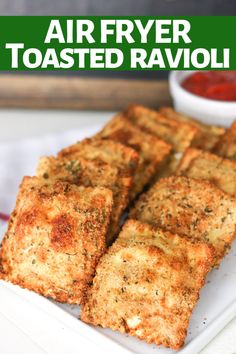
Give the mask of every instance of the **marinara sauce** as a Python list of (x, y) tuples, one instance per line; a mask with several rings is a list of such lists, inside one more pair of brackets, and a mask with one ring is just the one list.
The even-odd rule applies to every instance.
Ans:
[(208, 71), (204, 72), (198, 72), (194, 73), (186, 78), (182, 83), (182, 87), (188, 91), (196, 95), (215, 100), (226, 101), (236, 101), (236, 71)]

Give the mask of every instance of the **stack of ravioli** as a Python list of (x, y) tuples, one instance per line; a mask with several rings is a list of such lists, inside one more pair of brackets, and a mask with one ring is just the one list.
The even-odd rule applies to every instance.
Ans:
[(36, 176), (23, 178), (18, 195), (0, 251), (0, 278), (60, 302), (82, 305), (81, 319), (89, 324), (105, 327), (135, 336), (148, 342), (178, 350), (183, 346), (192, 312), (196, 304), (207, 275), (213, 267), (219, 267), (222, 259), (229, 250), (235, 237), (236, 215), (236, 122), (227, 130), (217, 126), (206, 125), (176, 112), (169, 107), (154, 111), (142, 106), (134, 105), (110, 120), (101, 131), (92, 137), (65, 148), (55, 156), (42, 157), (37, 167)]

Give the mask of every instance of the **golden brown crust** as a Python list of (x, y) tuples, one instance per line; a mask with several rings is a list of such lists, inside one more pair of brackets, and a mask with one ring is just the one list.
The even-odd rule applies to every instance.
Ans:
[(69, 159), (72, 159), (80, 157), (89, 160), (100, 160), (103, 162), (119, 168), (123, 176), (132, 176), (136, 170), (138, 164), (139, 158), (139, 154), (135, 150), (120, 143), (119, 142), (107, 139), (107, 140), (91, 138), (92, 139), (86, 139), (61, 150), (58, 154), (59, 157), (65, 157)]
[(160, 171), (157, 172), (152, 182), (152, 184), (156, 182), (162, 178), (168, 177), (174, 174), (175, 174), (177, 168), (179, 163), (179, 158), (175, 156), (177, 155), (175, 154), (171, 154), (164, 165), (161, 167)]
[(203, 150), (211, 150), (218, 140), (220, 136), (224, 134), (225, 130), (224, 128), (219, 126), (213, 125), (208, 125), (189, 117), (179, 113), (174, 110), (173, 108), (169, 107), (164, 107), (160, 108), (159, 112), (167, 118), (179, 122), (186, 122), (190, 124), (198, 129), (198, 133), (195, 136), (191, 144), (191, 146), (202, 149)]
[(111, 244), (118, 232), (120, 227), (120, 219), (123, 213), (128, 206), (130, 189), (132, 188), (133, 177), (127, 173), (123, 173), (121, 169), (106, 163), (98, 159), (88, 160), (78, 157), (74, 155), (73, 159), (66, 158), (44, 157), (40, 159), (37, 170), (37, 176), (45, 178), (45, 180), (58, 180), (58, 179), (73, 183), (87, 187), (104, 187), (110, 189), (113, 194), (113, 208), (109, 230), (107, 237), (107, 244)]
[(174, 177), (165, 178), (156, 183), (149, 191), (141, 196), (133, 209), (130, 213), (130, 218), (140, 220), (151, 224), (177, 234), (182, 235), (192, 240), (197, 241), (206, 242), (213, 245), (216, 251), (215, 265), (218, 265), (223, 256), (227, 253), (235, 236), (236, 214), (236, 200), (207, 181), (193, 179), (181, 176), (172, 176)]
[(137, 105), (133, 105), (127, 108), (126, 115), (130, 120), (141, 128), (163, 140), (172, 145), (176, 152), (180, 152), (184, 151), (188, 147), (189, 147), (192, 141), (198, 132), (198, 128), (194, 126), (187, 122), (178, 121), (169, 119), (164, 116), (156, 111), (147, 108), (142, 106)]
[(181, 175), (187, 176), (191, 178), (195, 178), (199, 179), (208, 180), (214, 184), (219, 188), (225, 192), (231, 195), (236, 196), (236, 162), (226, 159), (220, 157), (211, 153), (201, 150), (191, 148), (187, 149), (182, 158), (177, 169), (176, 174)]
[(211, 267), (213, 252), (212, 248), (205, 244), (194, 244), (181, 237), (157, 229), (141, 222), (130, 220), (124, 226), (117, 240), (101, 259), (96, 270), (96, 275), (91, 286), (84, 299), (81, 317), (83, 321), (122, 332), (145, 340), (149, 343), (153, 343), (174, 349), (178, 349), (183, 346), (191, 313), (199, 297), (199, 291), (204, 284), (205, 278)]
[(1, 278), (61, 302), (80, 304), (83, 294), (93, 277), (96, 265), (99, 259), (104, 252), (106, 247), (105, 239), (110, 220), (110, 216), (112, 208), (112, 192), (104, 188), (86, 188), (59, 181), (53, 182), (46, 182), (42, 179), (35, 177), (25, 177), (21, 185), (14, 211), (9, 222), (9, 226), (3, 241), (0, 253), (1, 267)]
[(131, 193), (131, 197), (133, 198), (142, 191), (144, 187), (148, 184), (165, 161), (171, 152), (171, 146), (163, 141), (151, 135), (141, 131), (139, 128), (130, 123), (124, 115), (120, 114), (109, 121), (98, 135), (98, 137), (107, 138), (117, 141), (130, 147), (136, 150), (140, 154), (139, 164), (134, 177), (134, 184)]
[(213, 149), (213, 152), (222, 157), (230, 159), (236, 161), (236, 121), (234, 121), (229, 129), (226, 130), (225, 134), (221, 136)]

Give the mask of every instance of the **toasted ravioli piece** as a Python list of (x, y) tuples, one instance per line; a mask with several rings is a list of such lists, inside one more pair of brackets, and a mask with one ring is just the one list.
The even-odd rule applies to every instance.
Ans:
[(186, 237), (194, 241), (206, 242), (214, 246), (216, 254), (214, 265), (218, 265), (223, 257), (230, 248), (235, 235), (236, 215), (236, 199), (225, 193), (209, 182), (201, 180), (197, 180), (181, 176), (172, 176), (174, 177), (165, 178), (156, 183), (149, 191), (140, 197), (130, 214), (130, 219), (137, 219), (151, 224), (169, 231)]
[(195, 136), (191, 144), (191, 146), (202, 149), (203, 150), (211, 150), (218, 140), (220, 136), (224, 134), (225, 130), (224, 128), (219, 126), (213, 125), (208, 125), (203, 123), (199, 121), (184, 115), (177, 112), (172, 108), (170, 107), (164, 107), (160, 108), (159, 112), (167, 118), (179, 122), (185, 122), (189, 124), (190, 124), (198, 129), (198, 133)]
[(122, 175), (127, 176), (133, 176), (134, 172), (135, 172), (138, 165), (139, 158), (139, 154), (135, 150), (120, 143), (119, 142), (107, 139), (107, 140), (91, 138), (92, 139), (86, 139), (61, 150), (58, 155), (60, 157), (65, 157), (71, 159), (81, 157), (88, 160), (100, 160), (118, 168), (121, 170)]
[(236, 162), (226, 159), (220, 157), (211, 153), (201, 150), (190, 148), (186, 150), (186, 151), (180, 162), (176, 172), (177, 174), (199, 179), (209, 180), (219, 188), (227, 193), (236, 196)]
[(108, 229), (112, 207), (112, 192), (104, 188), (89, 188), (81, 187), (61, 181), (51, 182), (35, 177), (25, 177), (22, 182), (16, 203), (16, 207), (11, 216), (8, 229), (3, 241), (0, 253), (0, 260), (1, 278), (60, 302), (79, 304), (83, 294), (93, 277), (97, 262), (106, 249), (106, 234)]
[(226, 130), (225, 134), (221, 136), (213, 149), (213, 152), (220, 156), (236, 161), (236, 121), (234, 121), (230, 128)]
[(213, 251), (211, 247), (205, 244), (193, 244), (185, 239), (137, 221), (129, 220), (124, 226), (117, 240), (101, 259), (96, 270), (96, 275), (91, 286), (84, 298), (81, 317), (83, 321), (122, 332), (145, 340), (149, 343), (153, 343), (174, 349), (178, 349), (183, 346), (191, 313), (199, 297), (199, 292), (204, 283), (205, 278), (210, 269), (213, 256)]
[(132, 105), (134, 106), (130, 106), (126, 112), (127, 117), (134, 123), (141, 128), (163, 140), (172, 145), (176, 153), (177, 152), (181, 152), (191, 145), (192, 141), (198, 132), (198, 128), (187, 122), (178, 121), (171, 119), (167, 118), (163, 115), (155, 111), (149, 109), (145, 107), (137, 105)]
[(107, 243), (110, 244), (119, 231), (120, 217), (128, 205), (129, 201), (129, 192), (132, 185), (132, 175), (123, 175), (120, 169), (104, 162), (98, 159), (91, 160), (87, 160), (80, 157), (72, 160), (65, 158), (57, 158), (50, 156), (52, 157), (42, 157), (39, 162), (37, 170), (37, 175), (46, 179), (47, 180), (58, 179), (85, 186), (94, 187), (106, 187), (113, 191), (113, 209), (111, 217), (111, 221), (108, 234), (107, 235)]
[(177, 168), (179, 164), (179, 158), (176, 157), (176, 154), (172, 154), (168, 160), (167, 161), (165, 165), (163, 165), (161, 169), (157, 173), (153, 182), (154, 183), (160, 179), (166, 177), (170, 176), (176, 173)]
[(100, 137), (112, 139), (127, 145), (137, 151), (140, 155), (139, 164), (134, 177), (134, 183), (131, 196), (133, 198), (142, 191), (144, 187), (148, 184), (157, 172), (165, 162), (171, 151), (171, 146), (163, 141), (147, 133), (143, 132), (137, 127), (131, 123), (129, 121), (124, 115), (121, 114), (116, 116), (110, 121), (107, 124), (98, 135)]

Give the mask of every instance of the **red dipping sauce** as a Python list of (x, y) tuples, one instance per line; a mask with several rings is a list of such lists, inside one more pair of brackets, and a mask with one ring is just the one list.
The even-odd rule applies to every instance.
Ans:
[(207, 71), (205, 72), (198, 72), (194, 73), (186, 78), (182, 83), (182, 87), (191, 93), (195, 94), (195, 95), (210, 99), (224, 101), (236, 101), (236, 71)]

